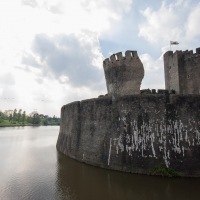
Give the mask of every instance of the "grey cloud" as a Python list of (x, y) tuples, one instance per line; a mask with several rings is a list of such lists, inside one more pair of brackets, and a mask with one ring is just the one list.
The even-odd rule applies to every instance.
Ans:
[[(73, 34), (68, 36), (64, 35), (60, 35), (52, 38), (44, 34), (40, 34), (35, 37), (33, 44), (33, 53), (39, 57), (41, 61), (40, 67), (43, 69), (43, 74), (48, 75), (50, 71), (57, 79), (62, 75), (68, 76), (70, 84), (77, 87), (84, 86), (97, 89), (105, 89), (104, 81), (104, 77), (102, 68), (100, 69), (92, 65), (93, 58), (97, 55), (93, 52), (94, 46), (98, 45), (98, 41), (88, 42), (82, 40)], [(38, 66), (37, 62), (33, 60), (33, 57), (29, 56), (31, 57), (26, 57), (22, 59), (22, 61), (35, 67), (39, 67)]]
[(11, 100), (15, 99), (15, 102), (17, 98), (17, 94), (15, 88), (12, 86), (14, 86), (16, 82), (14, 76), (10, 73), (6, 73), (8, 74), (5, 74), (1, 76), (0, 77), (0, 88), (2, 89), (0, 98), (1, 98), (0, 100), (3, 100), (1, 99), (8, 101), (6, 100)]
[(88, 11), (95, 10), (103, 10), (108, 9), (110, 13), (112, 12), (116, 14), (122, 14), (123, 12), (127, 12), (131, 7), (133, 3), (133, 0), (129, 0), (124, 3), (124, 1), (118, 0), (96, 0), (94, 4), (94, 1), (92, 0), (82, 0), (81, 3), (82, 8)]
[(16, 67), (16, 69), (24, 71), (30, 73), (31, 71), (32, 64), (31, 66), (27, 66), (30, 65), (27, 63), (29, 65), (22, 66), (14, 66), (15, 69)]
[(23, 65), (24, 64), (26, 66), (30, 66), (38, 68), (42, 67), (40, 65), (32, 55), (28, 54), (27, 54), (23, 56), (21, 61)]
[(62, 9), (62, 5), (60, 3), (56, 5), (52, 5), (50, 8), (50, 11), (55, 14), (62, 14), (63, 13)]
[(22, 0), (22, 4), (28, 6), (33, 7), (31, 8), (42, 7), (55, 14), (60, 14), (64, 13), (62, 12), (63, 4), (62, 6), (61, 2), (57, 2), (56, 4), (51, 5), (51, 3), (47, 1), (41, 5), (38, 5), (37, 1), (35, 0)]
[(35, 79), (37, 83), (42, 84), (43, 83), (43, 79), (41, 77), (37, 77), (39, 78)]
[(6, 85), (7, 86), (11, 86), (15, 84), (15, 80), (12, 74), (10, 73), (8, 73), (0, 77), (0, 84)]
[(34, 0), (22, 0), (22, 4), (33, 7), (34, 8), (38, 6), (37, 2)]

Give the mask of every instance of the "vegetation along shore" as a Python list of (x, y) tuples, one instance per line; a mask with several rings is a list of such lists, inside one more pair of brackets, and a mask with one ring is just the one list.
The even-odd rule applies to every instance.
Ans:
[(59, 118), (54, 115), (53, 117), (47, 116), (49, 115), (39, 114), (39, 113), (35, 111), (28, 115), (27, 116), (26, 111), (22, 111), (22, 109), (16, 110), (18, 109), (13, 109), (15, 110), (9, 110), (3, 111), (5, 112), (0, 111), (0, 127), (20, 126), (28, 126), (51, 125), (60, 125), (60, 118)]

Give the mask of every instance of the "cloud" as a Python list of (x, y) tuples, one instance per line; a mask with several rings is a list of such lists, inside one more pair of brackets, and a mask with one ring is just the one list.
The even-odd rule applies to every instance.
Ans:
[(9, 72), (5, 74), (0, 77), (0, 84), (2, 84), (7, 86), (11, 86), (15, 84), (15, 77)]
[[(103, 59), (102, 50), (99, 43), (99, 37), (103, 35), (115, 34), (115, 27), (122, 19), (124, 14), (130, 11), (133, 0), (127, 0), (125, 4), (123, 0), (98, 0), (94, 1), (82, 0), (65, 1), (59, 0), (7, 0), (0, 7), (0, 24), (3, 28), (1, 33), (0, 44), (0, 56), (1, 73), (0, 94), (6, 96), (14, 96), (15, 100), (4, 105), (2, 103), (2, 108), (7, 109), (21, 108), (27, 111), (27, 113), (37, 109), (39, 112), (59, 115), (61, 106), (71, 101), (94, 97), (98, 97), (99, 94), (106, 94), (106, 89), (102, 63)], [(5, 73), (10, 75), (6, 78), (2, 77)]]
[[(0, 76), (0, 99), (5, 99), (3, 100), (7, 99), (16, 98), (17, 96), (16, 92), (14, 88), (14, 86), (16, 83), (15, 77), (14, 77), (12, 73), (8, 72)], [(2, 102), (1, 105), (2, 107)]]
[(133, 2), (132, 0), (127, 0), (125, 4), (123, 0), (115, 0), (117, 1), (109, 0), (95, 0), (97, 1), (89, 0), (82, 0), (81, 3), (82, 7), (88, 11), (88, 12), (93, 13), (103, 13), (111, 18), (118, 19), (119, 16), (116, 15), (123, 14), (124, 12), (128, 12), (131, 8), (131, 6)]
[(95, 89), (101, 89), (105, 87), (104, 81), (103, 68), (102, 66), (103, 58), (99, 45), (97, 37), (91, 32), (84, 32), (77, 35), (73, 34), (69, 35), (59, 35), (51, 37), (45, 34), (40, 34), (36, 35), (33, 41), (32, 52), (28, 55), (26, 54), (22, 59), (22, 63), (31, 67), (39, 68), (43, 72), (42, 76), (52, 76), (61, 81), (61, 83), (65, 82), (76, 87), (85, 86)]
[(179, 26), (180, 22), (180, 19), (176, 11), (176, 6), (168, 5), (164, 3), (162, 3), (161, 7), (157, 10), (153, 10), (152, 8), (148, 7), (144, 10), (141, 11), (141, 14), (144, 16), (145, 20), (142, 24), (139, 25), (139, 36), (144, 38), (148, 41), (152, 43), (159, 44), (160, 42), (163, 46), (163, 44), (170, 41), (170, 40), (177, 39), (181, 36), (182, 32), (182, 28)]
[[(0, 61), (1, 69), (0, 94), (10, 95), (14, 94), (17, 100), (16, 104), (11, 105), (17, 106), (31, 112), (34, 108), (43, 113), (59, 114), (62, 105), (72, 101), (95, 97), (106, 92), (105, 82), (102, 64), (104, 57), (109, 57), (109, 52), (125, 51), (129, 49), (137, 50), (144, 65), (145, 71), (145, 77), (142, 84), (142, 88), (164, 88), (164, 77), (163, 62), (161, 54), (169, 49), (169, 40), (177, 40), (181, 44), (177, 46), (172, 46), (172, 49), (196, 48), (200, 33), (198, 29), (200, 14), (200, 5), (198, 0), (165, 0), (157, 2), (126, 0), (75, 0), (71, 1), (55, 0), (6, 0), (0, 7), (0, 25), (2, 28), (0, 40)], [(8, 109), (12, 106), (8, 104)]]
[(22, 0), (22, 4), (33, 7), (34, 8), (38, 6), (37, 1), (35, 0)]
[(142, 16), (144, 17), (144, 21), (139, 24), (139, 31), (138, 36), (144, 38), (148, 41), (153, 44), (159, 45), (161, 47), (164, 45), (169, 44), (169, 40), (177, 40), (182, 44), (182, 48), (188, 46), (190, 46), (192, 41), (196, 39), (197, 36), (199, 36), (198, 21), (200, 14), (200, 4), (194, 1), (179, 0), (172, 3), (167, 4), (164, 0), (161, 5), (158, 9), (147, 7), (141, 11)]
[[(45, 29), (49, 29), (49, 33), (53, 31), (55, 32), (58, 30), (62, 32), (69, 33), (73, 33), (82, 30), (86, 30), (95, 31), (99, 33), (104, 33), (112, 26), (114, 21), (119, 21), (122, 17), (124, 13), (130, 11), (133, 1), (134, 0), (126, 0), (126, 4), (121, 0), (95, 0), (97, 1), (89, 0), (75, 0), (71, 1), (51, 0), (23, 0), (22, 3), (24, 6), (32, 8), (31, 14), (27, 14), (33, 16), (31, 15), (37, 16), (32, 20), (36, 21), (36, 20), (45, 25), (41, 27), (41, 30)], [(55, 27), (52, 31), (52, 22), (54, 21), (53, 26)], [(45, 24), (44, 22), (49, 22)]]
[(195, 42), (199, 42), (200, 32), (198, 27), (199, 27), (200, 11), (200, 4), (199, 2), (189, 15), (187, 20), (186, 23), (185, 27), (186, 31), (186, 37), (188, 42), (192, 42), (194, 40)]
[(142, 54), (141, 53), (140, 58), (143, 64), (145, 70), (145, 74), (144, 78), (142, 82), (141, 88), (144, 89), (148, 89), (146, 88), (153, 89), (163, 89), (165, 88), (164, 81), (164, 69), (163, 56), (160, 56), (160, 57), (156, 59), (152, 58), (149, 54)]

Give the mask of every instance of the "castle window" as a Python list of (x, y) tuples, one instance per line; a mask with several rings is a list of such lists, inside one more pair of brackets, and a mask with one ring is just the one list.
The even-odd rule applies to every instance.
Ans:
[(171, 66), (169, 66), (169, 69), (171, 69)]
[(188, 80), (190, 77), (190, 75), (187, 75)]

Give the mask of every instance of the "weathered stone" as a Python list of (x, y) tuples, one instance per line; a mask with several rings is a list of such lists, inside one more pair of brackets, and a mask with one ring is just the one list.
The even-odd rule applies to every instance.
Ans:
[(200, 97), (199, 93), (200, 89), (200, 49), (199, 47), (194, 55), (192, 51), (177, 51), (174, 53), (170, 51), (164, 54), (164, 59), (166, 90), (140, 90), (140, 86), (144, 73), (143, 66), (135, 51), (127, 51), (124, 58), (121, 52), (113, 55), (108, 59), (103, 62), (107, 86), (108, 94), (100, 98), (81, 101), (68, 104), (62, 107), (61, 112), (61, 120), (60, 131), (57, 143), (57, 149), (66, 155), (77, 160), (93, 165), (105, 168), (128, 172), (148, 174), (152, 169), (156, 169), (162, 165), (172, 169), (177, 172), (182, 176), (200, 177)]
[(123, 57), (121, 52), (114, 54), (108, 60), (108, 58), (104, 60), (103, 64), (105, 75), (106, 82), (108, 93), (108, 95), (113, 97), (115, 99), (119, 97), (119, 96), (136, 94), (140, 94), (140, 88), (142, 80), (144, 76), (144, 70), (143, 65), (138, 56), (136, 51), (126, 51), (125, 53), (125, 57)]
[(111, 97), (105, 97), (77, 102), (63, 106), (61, 113), (61, 126), (57, 146), (58, 150), (62, 152), (66, 155), (77, 160), (100, 167), (128, 172), (148, 174), (150, 170), (162, 164), (178, 172), (183, 176), (200, 176), (200, 95), (172, 95), (158, 94), (151, 94), (147, 95), (138, 95), (124, 96), (113, 102)]
[(166, 52), (164, 55), (165, 81), (165, 86), (168, 91), (173, 90), (178, 94), (200, 94), (200, 51), (198, 47), (195, 54), (193, 51), (177, 51), (174, 53), (171, 51)]

